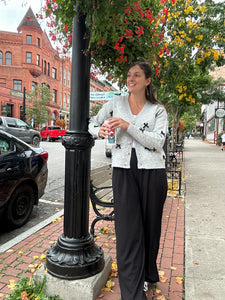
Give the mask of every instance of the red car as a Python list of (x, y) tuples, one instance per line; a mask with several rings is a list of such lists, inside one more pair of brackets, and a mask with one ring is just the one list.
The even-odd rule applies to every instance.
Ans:
[(62, 138), (65, 134), (66, 130), (61, 129), (59, 126), (46, 126), (41, 129), (40, 133), (42, 140), (53, 141)]

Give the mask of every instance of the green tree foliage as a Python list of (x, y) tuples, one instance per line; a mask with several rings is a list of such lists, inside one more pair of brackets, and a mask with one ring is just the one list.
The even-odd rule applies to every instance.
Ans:
[[(210, 70), (225, 63), (224, 55), (225, 37), (225, 1), (215, 2), (211, 0), (200, 1), (194, 0), (144, 0), (140, 1), (126, 0), (87, 0), (85, 1), (77, 1), (86, 17), (87, 26), (90, 32), (90, 39), (89, 50), (91, 51), (92, 63), (99, 67), (102, 73), (107, 73), (109, 79), (113, 78), (119, 81), (120, 86), (124, 85), (128, 67), (132, 61), (144, 60), (150, 63), (153, 69), (153, 83), (159, 100), (164, 103), (178, 127), (179, 118), (188, 107), (198, 102), (211, 101), (210, 95), (205, 92), (216, 84), (209, 75)], [(55, 34), (52, 30), (52, 39), (59, 37), (66, 50), (71, 46), (72, 36), (72, 23), (75, 12), (73, 1), (61, 0), (47, 0), (46, 15), (51, 19)], [(214, 88), (214, 96), (224, 100), (224, 95)]]
[(98, 111), (101, 109), (102, 105), (101, 103), (100, 105), (96, 105), (91, 107), (90, 111), (90, 115), (93, 116), (97, 115)]
[(31, 94), (33, 99), (28, 102), (32, 103), (32, 106), (27, 107), (27, 115), (29, 119), (34, 119), (34, 121), (35, 127), (39, 129), (40, 125), (49, 121), (51, 118), (49, 115), (49, 109), (47, 106), (51, 100), (52, 98), (52, 93), (47, 85), (37, 85)]
[(191, 130), (196, 128), (196, 122), (199, 122), (201, 114), (201, 106), (199, 102), (198, 104), (190, 106), (187, 109), (182, 115), (180, 118), (180, 120), (184, 122), (184, 131), (188, 131), (191, 132)]

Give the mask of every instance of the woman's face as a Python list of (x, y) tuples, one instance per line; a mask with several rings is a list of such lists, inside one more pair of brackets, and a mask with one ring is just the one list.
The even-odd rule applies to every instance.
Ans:
[(151, 80), (151, 78), (148, 78), (146, 79), (144, 71), (137, 65), (135, 65), (129, 69), (127, 77), (127, 86), (130, 93), (136, 93), (145, 91), (146, 86), (150, 84)]

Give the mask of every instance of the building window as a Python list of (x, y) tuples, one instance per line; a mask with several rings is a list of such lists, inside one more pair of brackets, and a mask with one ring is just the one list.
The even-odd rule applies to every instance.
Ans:
[(60, 67), (60, 82), (62, 85), (62, 67)]
[(57, 103), (57, 90), (53, 89), (53, 103)]
[(64, 84), (66, 87), (66, 69), (64, 69)]
[(68, 70), (68, 87), (70, 87), (70, 72)]
[(40, 56), (41, 55), (37, 54), (37, 59), (36, 63), (39, 67), (40, 65)]
[(26, 52), (26, 63), (32, 63), (32, 53), (30, 52)]
[(10, 52), (6, 52), (5, 57), (5, 64), (7, 65), (11, 65), (12, 63), (12, 54)]
[(60, 93), (60, 107), (62, 107), (62, 93)]
[(56, 68), (52, 68), (52, 78), (56, 79)]
[(26, 43), (28, 44), (32, 44), (32, 36), (30, 35), (26, 35)]
[(46, 74), (46, 61), (44, 61), (44, 74)]
[(70, 107), (70, 96), (68, 94), (67, 99), (67, 107)]
[(13, 80), (13, 89), (15, 90), (22, 91), (22, 81), (20, 80)]
[(0, 50), (0, 65), (4, 64), (3, 63), (3, 54)]
[(63, 105), (65, 109), (66, 106), (66, 94), (64, 94), (64, 104)]
[(36, 86), (37, 86), (37, 82), (33, 82), (32, 80), (32, 91), (34, 91)]
[(47, 75), (50, 76), (50, 63), (48, 63), (47, 66)]
[(37, 47), (40, 48), (40, 38), (37, 38)]

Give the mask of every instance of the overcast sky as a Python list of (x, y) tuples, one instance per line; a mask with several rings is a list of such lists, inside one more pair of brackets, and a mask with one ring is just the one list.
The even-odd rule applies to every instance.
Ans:
[[(17, 32), (17, 28), (27, 11), (30, 5), (35, 15), (36, 13), (40, 13), (41, 5), (45, 1), (41, 0), (5, 0), (6, 4), (5, 5), (3, 0), (0, 0), (0, 31), (2, 31)], [(44, 28), (44, 24), (43, 24), (38, 20), (42, 28), (43, 30)]]

